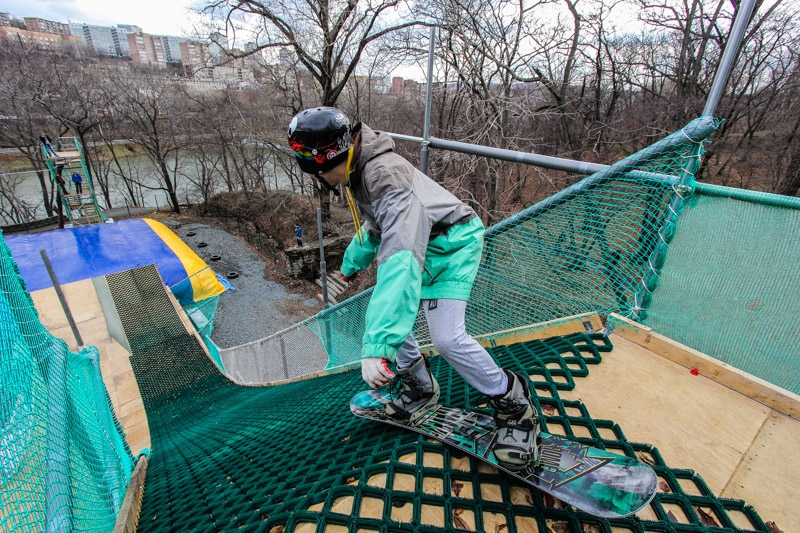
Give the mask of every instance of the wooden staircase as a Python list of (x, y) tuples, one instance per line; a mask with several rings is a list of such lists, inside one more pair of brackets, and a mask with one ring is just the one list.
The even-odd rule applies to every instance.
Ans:
[[(340, 276), (340, 271), (332, 271), (326, 276), (326, 280), (328, 296), (328, 300), (330, 304), (334, 305), (338, 303), (336, 297), (345, 291), (349, 287), (349, 283), (343, 281)], [(316, 283), (321, 289), (322, 285), (322, 280), (317, 278)], [(317, 296), (320, 301), (323, 301), (323, 296), (321, 292)]]
[[(67, 202), (71, 211), (79, 213), (83, 218), (83, 222), (88, 224), (97, 223), (102, 223), (103, 219), (97, 208), (91, 193), (85, 193), (81, 194), (75, 194), (63, 195)], [(78, 224), (82, 222), (77, 219), (73, 219), (73, 223)]]
[[(41, 145), (54, 187), (58, 190), (61, 204), (67, 211), (66, 215), (74, 225), (101, 223), (105, 222), (107, 218), (98, 205), (91, 177), (88, 170), (82, 147), (77, 138), (73, 137), (60, 137), (57, 149), (54, 154)], [(81, 194), (77, 192), (71, 179), (72, 173), (79, 173), (83, 178)], [(63, 185), (58, 184), (59, 179), (63, 180)]]

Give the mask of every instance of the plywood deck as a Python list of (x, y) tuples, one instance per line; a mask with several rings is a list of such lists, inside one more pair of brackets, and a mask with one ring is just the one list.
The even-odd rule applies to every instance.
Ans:
[[(578, 379), (574, 390), (561, 392), (562, 399), (583, 401), (593, 419), (611, 419), (620, 426), (628, 440), (657, 446), (668, 467), (691, 469), (701, 476), (715, 494), (723, 497), (741, 499), (752, 505), (764, 521), (772, 521), (785, 532), (795, 531), (800, 521), (800, 509), (792, 503), (800, 489), (800, 455), (795, 454), (800, 438), (800, 398), (712, 360), (703, 355), (639, 327), (617, 327), (610, 337), (614, 347), (612, 351), (604, 354), (601, 365), (591, 365), (589, 377)], [(130, 354), (110, 337), (91, 280), (64, 285), (64, 292), (85, 343), (97, 346), (100, 352), (103, 377), (133, 452), (150, 447), (147, 420), (129, 360)], [(55, 335), (63, 339), (76, 351), (77, 346), (53, 288), (32, 294), (42, 322)], [(536, 337), (582, 331), (588, 319), (578, 317), (532, 328)], [(508, 337), (514, 341), (526, 340), (525, 333), (516, 331)], [(639, 514), (642, 519), (655, 519), (653, 512), (648, 509)], [(595, 317), (588, 320), (595, 329), (599, 323)], [(474, 523), (474, 517), (463, 517), (466, 524)], [(438, 523), (438, 518), (427, 517), (432, 525)], [(698, 368), (698, 375), (692, 375), (691, 368)], [(365, 507), (362, 512), (378, 512)], [(379, 485), (382, 480), (368, 480)], [(444, 489), (431, 487), (437, 493)]]
[[(657, 447), (668, 467), (690, 469), (699, 474), (714, 493), (722, 497), (742, 499), (754, 507), (764, 521), (772, 521), (785, 532), (796, 531), (800, 520), (800, 508), (791, 503), (800, 492), (800, 456), (796, 452), (800, 437), (800, 421), (700, 372), (694, 376), (692, 369), (702, 367), (706, 358), (702, 357), (692, 364), (691, 351), (674, 342), (663, 354), (640, 344), (642, 336), (624, 328), (618, 328), (610, 337), (614, 347), (611, 352), (603, 354), (603, 363), (591, 367), (588, 378), (576, 380), (575, 390), (560, 393), (563, 399), (583, 401), (593, 419), (611, 419), (620, 426), (629, 441), (650, 444)], [(793, 414), (800, 405), (799, 399), (784, 391), (775, 390), (773, 394), (782, 396), (780, 408)], [(760, 385), (757, 379), (747, 385), (744, 373), (737, 373), (745, 391), (751, 391)], [(674, 360), (675, 351), (680, 352), (682, 365)]]
[[(99, 352), (102, 376), (118, 418), (126, 434), (127, 440), (133, 455), (151, 447), (149, 428), (144, 407), (129, 359), (131, 355), (119, 343), (110, 337), (103, 312), (91, 279), (62, 285), (62, 290), (84, 344), (88, 346), (96, 346)], [(64, 340), (73, 352), (78, 351), (78, 345), (54, 289), (50, 288), (33, 292), (31, 295), (43, 325), (55, 336)]]

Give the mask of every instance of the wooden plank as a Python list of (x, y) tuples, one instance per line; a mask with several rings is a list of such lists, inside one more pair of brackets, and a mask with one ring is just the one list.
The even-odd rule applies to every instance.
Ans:
[(648, 327), (631, 321), (619, 315), (611, 315), (612, 320), (617, 324), (614, 329), (615, 333), (672, 361), (689, 369), (697, 369), (698, 373), (732, 389), (793, 419), (800, 420), (800, 396), (709, 356), (658, 333)]
[(146, 455), (140, 455), (127, 488), (126, 492), (113, 532), (116, 533), (135, 533), (138, 522), (148, 462)]
[[(796, 494), (800, 485), (800, 455), (791, 452), (792, 446), (796, 446), (800, 436), (800, 423), (779, 413), (773, 412), (762, 428), (725, 489), (720, 495), (725, 498), (742, 499), (755, 508), (763, 520), (775, 522), (779, 529), (787, 533), (800, 524), (800, 509), (795, 505), (788, 504), (790, 494)], [(741, 529), (751, 529), (745, 523)]]
[[(593, 420), (611, 420), (618, 424), (628, 441), (651, 444), (658, 448), (668, 467), (696, 470), (716, 495), (723, 490), (770, 413), (766, 407), (706, 377), (693, 375), (689, 370), (652, 351), (618, 335), (616, 331), (610, 337), (614, 350), (603, 354), (603, 363), (591, 366), (588, 377), (576, 380), (575, 389), (558, 391), (561, 400), (582, 401)], [(572, 429), (576, 432), (588, 430), (573, 423)]]
[[(526, 341), (535, 340), (581, 332), (595, 332), (603, 330), (604, 326), (600, 317), (595, 313), (585, 313), (536, 324), (480, 335), (474, 337), (482, 346), (487, 347), (502, 345), (509, 345)], [(435, 355), (439, 354), (431, 343), (420, 347), (427, 355)]]
[[(332, 278), (328, 277), (326, 281), (329, 296), (336, 296), (344, 291), (344, 287)], [(320, 287), (322, 287), (322, 280), (318, 278), (314, 282)]]

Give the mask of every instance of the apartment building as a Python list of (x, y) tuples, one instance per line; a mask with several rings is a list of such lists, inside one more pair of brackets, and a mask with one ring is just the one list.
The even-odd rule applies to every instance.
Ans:
[(167, 53), (165, 49), (164, 42), (160, 36), (155, 36), (143, 33), (128, 34), (127, 36), (131, 57), (134, 63), (144, 64), (162, 68), (166, 68), (167, 64)]
[(69, 25), (63, 23), (37, 18), (25, 17), (24, 19), (26, 29), (33, 32), (47, 33), (65, 36), (71, 36)]
[(129, 33), (141, 32), (141, 28), (137, 26), (125, 25), (120, 25), (116, 27), (101, 26), (82, 23), (69, 23), (69, 29), (72, 35), (80, 37), (85, 45), (99, 54), (115, 57), (131, 57), (128, 41), (127, 37)]
[(0, 42), (5, 43), (11, 41), (27, 46), (48, 50), (64, 50), (70, 47), (81, 45), (81, 40), (70, 35), (68, 26), (60, 23), (34, 18), (24, 18), (25, 27), (21, 28), (18, 20), (14, 21), (16, 25), (11, 25), (11, 17), (6, 13), (0, 13)]
[(200, 78), (213, 79), (213, 63), (209, 45), (204, 43), (189, 41), (180, 42), (180, 54), (186, 76), (192, 78)]

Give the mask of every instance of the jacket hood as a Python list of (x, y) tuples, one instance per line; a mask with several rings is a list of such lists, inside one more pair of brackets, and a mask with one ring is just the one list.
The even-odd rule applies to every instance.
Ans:
[(367, 163), (374, 158), (382, 154), (393, 151), (395, 145), (393, 140), (387, 133), (373, 130), (366, 125), (362, 125), (361, 130), (361, 139), (360, 154), (355, 169), (356, 173), (355, 177), (359, 180)]

